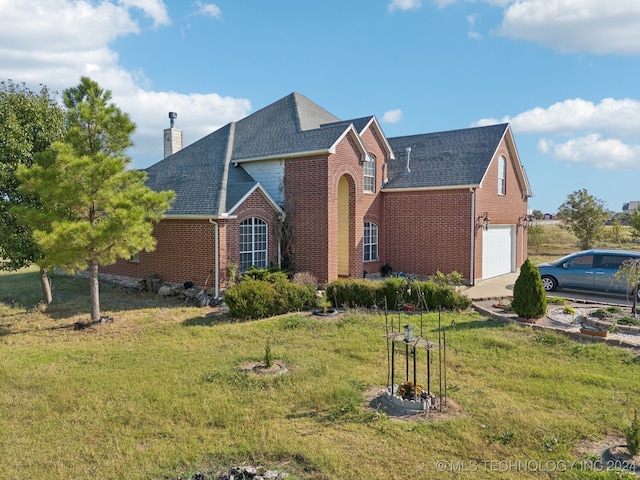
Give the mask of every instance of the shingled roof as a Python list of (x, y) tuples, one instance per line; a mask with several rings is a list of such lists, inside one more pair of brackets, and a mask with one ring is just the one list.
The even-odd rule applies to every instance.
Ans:
[[(332, 149), (343, 136), (352, 132), (363, 153), (365, 148), (358, 136), (372, 123), (386, 142), (375, 117), (370, 116), (349, 120), (341, 120), (300, 94), (295, 92), (242, 119), (227, 125), (146, 169), (148, 186), (155, 190), (174, 190), (176, 195), (168, 217), (213, 217), (224, 216), (248, 194), (261, 186), (242, 166), (245, 162), (332, 153)], [(497, 125), (428, 134), (389, 138), (388, 182), (383, 189), (443, 188), (461, 186), (479, 186), (498, 147), (509, 128), (508, 124)], [(406, 170), (406, 150), (411, 147), (410, 174)], [(275, 208), (280, 208), (263, 187), (263, 193)], [(523, 170), (524, 185), (528, 186)]]
[(345, 125), (336, 117), (298, 93), (293, 93), (237, 122), (232, 122), (150, 167), (145, 170), (148, 176), (147, 185), (154, 190), (172, 190), (177, 193), (168, 216), (218, 216), (224, 214), (259, 184), (240, 166), (244, 162), (269, 158), (282, 158), (290, 156), (301, 156), (321, 152), (327, 152), (348, 129), (350, 124)]
[[(395, 153), (396, 159), (388, 164), (388, 180), (383, 190), (396, 189), (460, 187), (467, 186), (479, 186), (504, 136), (509, 128), (508, 124), (497, 125), (391, 138), (387, 139)], [(411, 148), (409, 160), (409, 173), (407, 169), (407, 148)]]
[(238, 122), (236, 132), (232, 157), (232, 161), (241, 163), (247, 161), (290, 156), (316, 152), (326, 152), (342, 135), (348, 126), (341, 123), (335, 124), (339, 119), (302, 95), (295, 92), (258, 111)]

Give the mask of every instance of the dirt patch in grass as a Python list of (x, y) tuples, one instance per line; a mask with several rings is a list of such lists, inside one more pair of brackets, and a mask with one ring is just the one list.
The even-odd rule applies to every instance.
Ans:
[(272, 365), (268, 368), (262, 361), (258, 362), (248, 362), (242, 363), (238, 367), (242, 373), (251, 373), (264, 376), (275, 376), (282, 375), (291, 371), (291, 366), (285, 364), (279, 360), (274, 360)]

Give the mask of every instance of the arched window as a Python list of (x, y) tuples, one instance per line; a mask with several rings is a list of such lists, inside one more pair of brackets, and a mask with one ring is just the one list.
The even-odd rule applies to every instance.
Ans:
[(364, 222), (363, 249), (363, 261), (367, 262), (370, 261), (376, 261), (379, 259), (378, 254), (378, 226), (371, 222)]
[(375, 184), (376, 162), (376, 156), (370, 153), (367, 153), (367, 161), (364, 162), (363, 173), (363, 190), (366, 192), (375, 193)]
[(267, 222), (258, 218), (252, 217), (242, 221), (240, 225), (240, 270), (244, 272), (251, 267), (265, 268), (268, 266), (267, 259)]
[(500, 156), (498, 160), (498, 195), (506, 195), (506, 160), (504, 156)]

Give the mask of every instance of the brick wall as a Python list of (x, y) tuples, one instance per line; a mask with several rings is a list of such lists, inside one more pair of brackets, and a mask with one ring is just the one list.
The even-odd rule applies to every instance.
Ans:
[[(214, 268), (215, 236), (215, 227), (206, 220), (171, 220), (165, 219), (156, 225), (153, 234), (157, 241), (156, 249), (152, 252), (140, 252), (140, 262), (133, 262), (122, 260), (111, 266), (101, 267), (100, 271), (104, 273), (123, 275), (136, 278), (143, 278), (149, 274), (158, 274), (165, 281), (180, 283), (191, 281), (197, 284), (203, 284), (210, 270)], [(212, 285), (213, 274), (209, 284)]]
[[(153, 252), (140, 252), (140, 262), (120, 260), (114, 265), (100, 268), (100, 272), (139, 278), (143, 278), (149, 274), (158, 274), (165, 281), (179, 283), (190, 281), (200, 285), (204, 283), (210, 271), (215, 269), (215, 226), (206, 219), (198, 220), (179, 220), (165, 219), (156, 225), (153, 234), (157, 241), (156, 248)], [(268, 223), (268, 258), (270, 264), (278, 264), (276, 228), (277, 213), (259, 191), (255, 191), (249, 197), (234, 213), (235, 218), (217, 221), (219, 228), (219, 236), (220, 288), (225, 289), (227, 281), (227, 266), (230, 261), (239, 266), (239, 225), (242, 220), (251, 217), (261, 218)], [(215, 272), (212, 272), (208, 286), (214, 285)]]
[(446, 274), (456, 270), (468, 279), (470, 274), (470, 257), (471, 233), (470, 218), (472, 195), (467, 188), (463, 190), (443, 190), (404, 192), (387, 192), (384, 197), (384, 206), (385, 254), (383, 260), (391, 265), (396, 273), (400, 271), (422, 275), (430, 275), (440, 271)]

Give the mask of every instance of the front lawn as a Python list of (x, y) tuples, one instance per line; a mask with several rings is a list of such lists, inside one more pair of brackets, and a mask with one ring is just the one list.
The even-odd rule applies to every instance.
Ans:
[[(476, 313), (442, 314), (441, 323), (447, 326), (446, 377), (449, 405), (444, 414), (431, 413), (426, 421), (400, 421), (368, 407), (366, 396), (387, 383), (385, 315), (354, 311), (327, 319), (305, 314), (292, 314), (254, 322), (236, 322), (207, 309), (188, 307), (172, 301), (102, 286), (102, 311), (115, 320), (85, 330), (73, 330), (74, 323), (88, 318), (88, 285), (83, 280), (53, 275), (54, 304), (46, 309), (38, 306), (39, 288), (36, 271), (0, 275), (0, 477), (51, 479), (188, 479), (195, 471), (210, 472), (217, 466), (247, 463), (264, 465), (292, 473), (292, 478), (337, 479), (472, 478), (619, 478), (597, 472), (600, 466), (584, 447), (589, 443), (622, 436), (640, 405), (640, 361), (637, 353), (598, 344), (578, 344), (564, 337), (489, 320)], [(238, 366), (262, 359), (268, 340), (274, 358), (289, 366), (289, 373), (272, 377), (243, 373)], [(424, 336), (437, 341), (438, 313), (424, 315)], [(399, 324), (413, 323), (418, 333), (420, 315), (401, 316)], [(433, 357), (432, 390), (438, 390), (437, 356)]]

